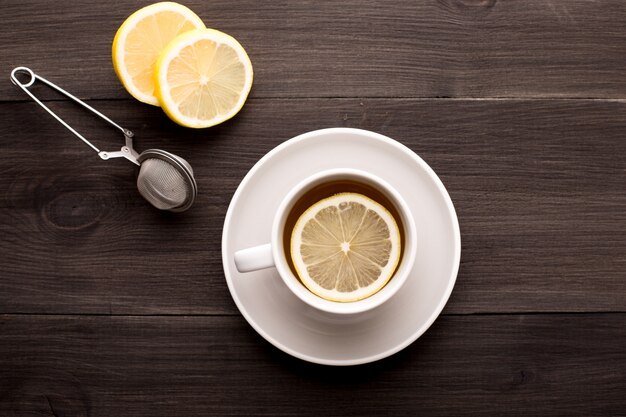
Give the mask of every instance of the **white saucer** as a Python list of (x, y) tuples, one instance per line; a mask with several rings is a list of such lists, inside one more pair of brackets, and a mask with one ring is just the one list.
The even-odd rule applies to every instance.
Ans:
[[(309, 132), (285, 142), (268, 153), (250, 170), (234, 194), (225, 219), (222, 241), (222, 252), (225, 275), (230, 292), (241, 313), (255, 330), (276, 347), (294, 356), (310, 362), (331, 365), (355, 365), (379, 360), (403, 349), (424, 333), (441, 312), (453, 289), (460, 261), (460, 231), (454, 208), (445, 188), (432, 169), (410, 149), (387, 137), (368, 131), (344, 128), (333, 128)], [(334, 316), (309, 307), (287, 289), (274, 268), (243, 274), (236, 270), (233, 259), (235, 251), (269, 242), (271, 225), (276, 209), (287, 192), (302, 179), (318, 171), (339, 167), (366, 170), (384, 179), (400, 192), (413, 212), (418, 232), (417, 255), (414, 269), (403, 288), (383, 305), (374, 310), (354, 316)]]

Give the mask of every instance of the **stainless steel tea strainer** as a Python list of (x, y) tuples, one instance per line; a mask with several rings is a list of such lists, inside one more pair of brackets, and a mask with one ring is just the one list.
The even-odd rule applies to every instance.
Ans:
[[(67, 129), (98, 153), (103, 160), (123, 157), (141, 167), (137, 178), (137, 186), (140, 194), (151, 204), (158, 209), (179, 212), (187, 210), (192, 204), (197, 194), (197, 186), (192, 169), (188, 162), (181, 157), (159, 149), (150, 149), (139, 154), (134, 150), (132, 142), (133, 132), (120, 126), (107, 117), (76, 97), (51, 82), (36, 74), (30, 69), (26, 67), (16, 67), (11, 73), (11, 81), (19, 87)], [(33, 85), (35, 81), (39, 81), (56, 90), (92, 112), (122, 132), (125, 138), (125, 145), (118, 151), (113, 152), (101, 151), (40, 101), (28, 88)], [(20, 82), (17, 78), (18, 73), (27, 74), (30, 78), (27, 83)]]

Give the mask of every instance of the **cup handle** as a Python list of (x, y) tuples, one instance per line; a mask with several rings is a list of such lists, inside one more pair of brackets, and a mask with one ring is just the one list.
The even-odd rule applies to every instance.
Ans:
[(234, 255), (235, 266), (239, 272), (249, 272), (272, 267), (275, 265), (272, 253), (271, 243), (261, 245), (237, 251)]

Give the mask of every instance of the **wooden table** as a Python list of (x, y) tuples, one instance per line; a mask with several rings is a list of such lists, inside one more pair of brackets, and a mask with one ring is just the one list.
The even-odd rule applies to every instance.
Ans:
[[(622, 0), (559, 0), (287, 1), (268, 2), (220, 0), (186, 2), (208, 25), (234, 35), (247, 48), (256, 72), (251, 96), (239, 116), (217, 127), (197, 131), (176, 126), (159, 109), (132, 100), (115, 77), (110, 58), (111, 41), (121, 21), (146, 2), (7, 0), (2, 5), (0, 90), (0, 416), (104, 416), (469, 415), (626, 415), (626, 8)], [(369, 365), (338, 368), (309, 364), (284, 354), (260, 337), (239, 314), (225, 283), (220, 250), (223, 221), (230, 200), (241, 179), (259, 158), (283, 141), (309, 130), (335, 126), (365, 128), (393, 137), (413, 149), (440, 175), (456, 207), (462, 234), (462, 259), (455, 289), (443, 313), (428, 332), (401, 353)], [(187, 158), (195, 169), (200, 191), (193, 209), (180, 216), (154, 211), (137, 193), (132, 166), (122, 160), (102, 161), (9, 82), (9, 72), (16, 65), (25, 65), (64, 87), (136, 133), (137, 149), (162, 148)], [(122, 143), (119, 133), (42, 86), (34, 91), (100, 147), (114, 149)]]

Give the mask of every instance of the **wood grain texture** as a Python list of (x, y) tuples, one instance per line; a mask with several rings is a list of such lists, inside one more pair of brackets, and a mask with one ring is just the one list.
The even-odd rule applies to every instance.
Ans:
[[(583, 100), (260, 99), (251, 99), (237, 118), (211, 130), (191, 131), (174, 125), (156, 108), (129, 101), (96, 101), (91, 103), (124, 126), (135, 129), (137, 149), (162, 148), (187, 158), (195, 170), (200, 192), (193, 209), (179, 216), (160, 213), (145, 203), (136, 191), (134, 166), (122, 160), (103, 161), (32, 103), (0, 103), (0, 134), (4, 156), (0, 160), (0, 254), (0, 313), (199, 314), (237, 314), (226, 287), (221, 262), (221, 233), (225, 212), (239, 181), (261, 156), (290, 137), (321, 127), (344, 126), (363, 128), (389, 135), (410, 147), (433, 167), (448, 188), (458, 214), (462, 233), (462, 260), (456, 287), (445, 313), (626, 311), (626, 176), (626, 126), (622, 102)], [(68, 103), (52, 102), (54, 109), (71, 118), (74, 125), (103, 149), (121, 146), (121, 135)]]
[[(208, 25), (234, 35), (248, 51), (254, 66), (255, 80), (250, 99), (236, 119), (200, 132), (175, 126), (156, 108), (131, 100), (115, 76), (110, 60), (111, 40), (122, 21), (136, 9), (153, 1), (81, 1), (5, 0), (2, 5), (0, 91), (0, 416), (323, 416), (373, 415), (484, 416), (626, 416), (626, 139), (626, 2), (619, 0), (581, 0), (271, 1), (185, 0)], [(238, 313), (224, 280), (221, 258), (221, 229), (231, 196), (248, 170), (270, 149), (303, 132), (331, 126), (359, 127), (395, 137), (425, 159), (443, 180), (457, 209), (462, 235), (462, 259), (456, 287), (442, 315), (425, 335), (402, 352), (374, 364), (345, 368), (321, 367), (292, 358), (265, 342)], [(200, 196), (191, 210), (180, 216), (156, 211), (137, 194), (134, 166), (123, 160), (103, 161), (48, 116), (7, 80), (11, 68), (23, 64), (89, 102), (135, 133), (137, 149), (162, 148), (186, 158), (194, 168)], [(123, 142), (120, 134), (47, 89), (35, 86), (33, 91), (103, 150), (117, 150)]]
[[(222, 0), (191, 0), (183, 2), (200, 16), (208, 26), (222, 30), (236, 37), (248, 51), (255, 68), (255, 82), (251, 97), (533, 97), (624, 98), (626, 94), (626, 3), (621, 0), (525, 0), (479, 0), (377, 1), (373, 0), (321, 1), (278, 1), (261, 4), (253, 0), (238, 1)], [(7, 77), (13, 66), (26, 65), (71, 89), (82, 98), (129, 98), (116, 78), (111, 63), (111, 44), (117, 29), (127, 16), (150, 1), (103, 2), (95, 0), (79, 2), (49, 2), (41, 0), (7, 0), (3, 2), (0, 42), (3, 46), (0, 74)], [(0, 100), (23, 100), (24, 96), (6, 81), (0, 84)]]
[(622, 394), (626, 388), (626, 315), (622, 314), (443, 317), (420, 339), (404, 351), (378, 363), (350, 368), (335, 368), (312, 365), (287, 356), (264, 341), (239, 317), (144, 317), (0, 316), (0, 413), (5, 417), (38, 415), (73, 416), (238, 416), (400, 415), (459, 416), (490, 415), (525, 416), (625, 416), (626, 402)]

